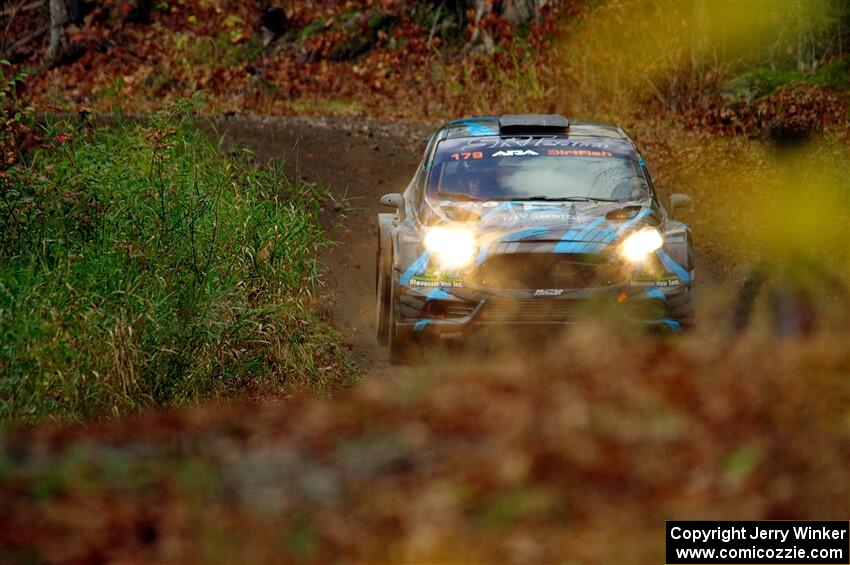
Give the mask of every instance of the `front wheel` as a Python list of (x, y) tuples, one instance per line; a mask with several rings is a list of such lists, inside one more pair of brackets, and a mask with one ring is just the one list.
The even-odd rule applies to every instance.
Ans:
[[(407, 365), (421, 362), (424, 355), (424, 349), (422, 344), (412, 332), (410, 327), (400, 326), (397, 322), (397, 297), (393, 294), (390, 298), (389, 318), (388, 321), (389, 330), (388, 335), (390, 363), (394, 365)], [(394, 285), (390, 288), (395, 289)]]
[(670, 312), (670, 318), (677, 321), (682, 331), (687, 332), (692, 331), (696, 325), (696, 311), (695, 290), (692, 285), (686, 292), (672, 299), (669, 304)]
[(390, 302), (392, 298), (391, 288), (392, 282), (392, 250), (384, 246), (379, 238), (376, 265), (376, 334), (377, 340), (380, 345), (387, 345), (389, 341), (389, 337), (391, 320), (391, 309)]

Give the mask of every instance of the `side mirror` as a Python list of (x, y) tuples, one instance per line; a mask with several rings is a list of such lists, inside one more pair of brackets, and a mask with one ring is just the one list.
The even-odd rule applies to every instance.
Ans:
[(677, 211), (690, 211), (693, 207), (693, 202), (690, 196), (680, 193), (675, 193), (670, 195), (669, 202), (669, 212), (672, 217)]
[(405, 216), (405, 203), (404, 199), (402, 195), (398, 193), (391, 193), (385, 195), (381, 197), (380, 201), (382, 205), (395, 208), (399, 210), (401, 216)]

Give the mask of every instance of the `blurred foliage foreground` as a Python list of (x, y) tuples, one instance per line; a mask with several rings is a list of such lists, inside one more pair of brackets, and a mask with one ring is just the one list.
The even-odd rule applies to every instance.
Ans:
[[(248, 165), (239, 155), (224, 156), (191, 122), (189, 111), (196, 102), (189, 100), (151, 118), (149, 125), (121, 124), (110, 128), (54, 123), (26, 129), (22, 136), (8, 115), (5, 148), (20, 161), (0, 173), (0, 420), (77, 419), (115, 415), (150, 405), (186, 404), (215, 395), (239, 395), (304, 386), (322, 389), (341, 381), (348, 372), (331, 331), (311, 314), (310, 301), (317, 282), (317, 246), (324, 244), (318, 217), (320, 195), (312, 185), (288, 181), (278, 167), (262, 170)], [(33, 132), (40, 138), (29, 151), (12, 151)]]
[(832, 335), (796, 343), (750, 338), (733, 341), (712, 339), (710, 331), (670, 343), (621, 334), (615, 328), (599, 326), (575, 332), (546, 352), (539, 348), (489, 363), (459, 361), (435, 375), (433, 369), (397, 380), (373, 379), (333, 399), (302, 399), (280, 404), (237, 406), (156, 415), (77, 429), (40, 427), (8, 436), (0, 453), (0, 560), (35, 562), (403, 562), (662, 563), (665, 519), (846, 519), (850, 473), (848, 351), (843, 337)]

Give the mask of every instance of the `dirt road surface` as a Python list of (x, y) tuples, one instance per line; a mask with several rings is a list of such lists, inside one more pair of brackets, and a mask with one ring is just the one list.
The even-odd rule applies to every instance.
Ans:
[(237, 145), (252, 150), (259, 165), (274, 159), (283, 159), (288, 174), (329, 187), (336, 202), (327, 202), (323, 209), (324, 222), (335, 245), (325, 250), (321, 259), (327, 269), (328, 299), (332, 301), (331, 309), (332, 323), (341, 331), (353, 357), (370, 375), (384, 374), (389, 366), (387, 351), (375, 341), (375, 307), (374, 296), (376, 240), (377, 236), (376, 215), (381, 210), (379, 199), (383, 194), (403, 191), (420, 159), (427, 137), (434, 128), (427, 126), (412, 126), (357, 119), (332, 119), (295, 117), (291, 118), (223, 119), (215, 125), (229, 146)]

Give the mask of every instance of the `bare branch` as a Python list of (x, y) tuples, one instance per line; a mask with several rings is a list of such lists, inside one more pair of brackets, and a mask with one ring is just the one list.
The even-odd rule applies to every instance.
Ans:
[(47, 27), (43, 27), (32, 32), (26, 35), (3, 50), (3, 58), (9, 59), (13, 58), (17, 51), (29, 43), (38, 39), (47, 33), (48, 29)]
[(5, 8), (0, 12), (0, 16), (5, 17), (13, 17), (19, 13), (33, 10), (45, 6), (45, 0), (36, 0), (28, 3), (24, 3), (22, 2), (16, 5)]

